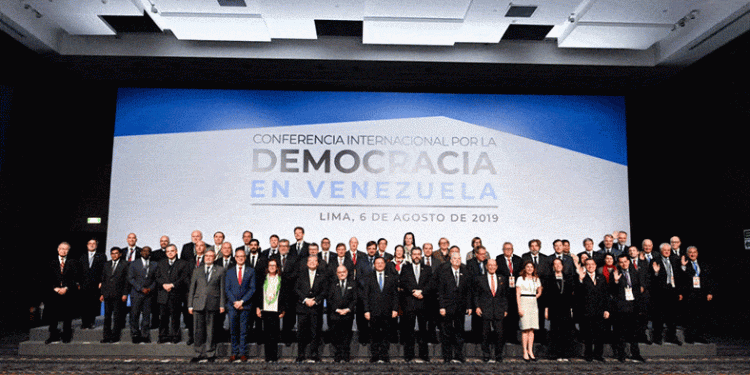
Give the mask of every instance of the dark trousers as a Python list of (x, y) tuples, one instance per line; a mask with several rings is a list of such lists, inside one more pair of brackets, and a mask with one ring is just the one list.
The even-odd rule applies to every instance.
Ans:
[(329, 314), (329, 330), (334, 350), (334, 361), (343, 361), (348, 362), (350, 359), (350, 355), (352, 335), (352, 329), (354, 318), (352, 313), (350, 313), (346, 316), (342, 317), (332, 317)]
[(194, 330), (193, 315), (189, 313), (186, 300), (182, 302), (181, 310), (183, 321), (188, 331), (188, 341), (194, 341)]
[(132, 293), (131, 297), (130, 330), (132, 339), (150, 339), (150, 334), (152, 310), (152, 305), (153, 299), (151, 295), (144, 295), (140, 293)]
[(515, 288), (509, 288), (509, 293), (507, 294), (508, 308), (507, 314), (503, 320), (503, 342), (508, 342), (517, 343), (518, 341), (519, 320), (520, 320), (518, 313), (518, 306)]
[(583, 317), (580, 323), (581, 333), (584, 343), (584, 357), (587, 359), (602, 358), (603, 354), (603, 337), (605, 330), (605, 319), (602, 317)]
[(672, 340), (676, 339), (677, 305), (679, 301), (677, 293), (674, 289), (670, 288), (665, 290), (661, 290), (660, 293), (652, 293), (652, 304), (653, 341), (659, 343), (663, 340), (664, 328), (666, 324), (666, 336), (667, 340)]
[(471, 332), (469, 336), (469, 343), (482, 343), (483, 327), (483, 318), (477, 315), (475, 311), (472, 311), (471, 320)]
[[(415, 354), (415, 338), (419, 348), (419, 358), (429, 361), (428, 346), (427, 327), (426, 310), (405, 311), (401, 318), (401, 323), (400, 328), (404, 351), (404, 358), (408, 361), (413, 359)], [(416, 333), (414, 329), (417, 322), (419, 329)]]
[(371, 357), (370, 362), (381, 361), (389, 362), (389, 353), (390, 343), (388, 337), (390, 330), (390, 325), (392, 318), (389, 316), (375, 316), (371, 313), (370, 326), (370, 332), (371, 342), (370, 347)]
[(262, 320), (263, 334), (265, 338), (264, 343), (264, 353), (266, 361), (278, 361), (278, 347), (280, 332), (280, 323), (279, 312), (262, 311)]
[(613, 322), (615, 337), (615, 343), (613, 346), (613, 352), (618, 359), (626, 359), (625, 347), (625, 343), (629, 343), (630, 345), (631, 356), (635, 358), (640, 357), (640, 351), (638, 345), (638, 338), (637, 331), (638, 327), (637, 314), (636, 312), (619, 312), (615, 314), (614, 313)]
[(249, 326), (248, 328), (248, 323), (253, 315), (257, 318), (257, 315), (251, 314), (251, 311), (245, 309), (241, 310), (237, 310), (232, 307), (228, 307), (228, 314), (230, 330), (231, 344), (231, 351), (232, 355), (239, 356), (243, 355), (247, 356), (249, 354), (247, 344)]
[[(298, 328), (297, 332), (298, 344), (298, 353), (297, 360), (300, 361), (309, 358), (315, 360), (320, 360), (319, 349), (322, 337), (321, 336), (322, 328), (320, 322), (321, 322), (322, 312), (317, 311), (315, 312), (302, 314), (298, 314)], [(306, 357), (306, 350), (309, 345), (310, 355)]]
[(550, 316), (549, 349), (549, 355), (553, 358), (565, 358), (569, 357), (569, 349), (574, 338), (574, 323), (568, 308), (565, 313), (552, 316)]
[(447, 314), (441, 318), (441, 347), (443, 360), (447, 362), (453, 359), (463, 361), (465, 360), (463, 351), (464, 341), (464, 326), (465, 316), (461, 310), (460, 312), (453, 314)]
[(85, 289), (81, 291), (81, 318), (82, 328), (93, 328), (95, 322), (95, 318), (100, 315), (101, 307), (101, 303), (100, 299), (101, 294), (99, 289)]
[(104, 316), (103, 339), (108, 340), (117, 341), (120, 339), (121, 331), (123, 326), (121, 322), (123, 321), (122, 316), (126, 304), (119, 298), (104, 298), (104, 304), (105, 312)]
[(355, 316), (358, 334), (358, 341), (362, 344), (366, 344), (370, 342), (370, 323), (364, 316), (364, 305), (361, 299), (357, 303)]
[(482, 319), (482, 339), (481, 344), (483, 360), (489, 360), (491, 357), (491, 346), (494, 346), (495, 350), (494, 360), (502, 360), (503, 344), (503, 323), (502, 319)]
[(167, 341), (174, 342), (179, 342), (181, 337), (180, 330), (180, 315), (182, 307), (180, 301), (169, 301), (165, 304), (159, 304), (160, 317), (159, 336), (159, 341), (163, 342)]
[(198, 357), (203, 358), (211, 358), (216, 356), (216, 344), (215, 335), (216, 325), (219, 320), (219, 311), (203, 310), (193, 310), (194, 334), (194, 348)]
[(288, 309), (282, 319), (283, 325), (282, 324), (281, 340), (286, 343), (291, 343), (296, 341), (296, 336), (294, 332), (294, 328), (297, 323), (297, 314), (293, 307), (296, 306), (296, 300), (291, 300), (293, 301), (288, 302), (288, 306), (292, 306), (292, 308)]

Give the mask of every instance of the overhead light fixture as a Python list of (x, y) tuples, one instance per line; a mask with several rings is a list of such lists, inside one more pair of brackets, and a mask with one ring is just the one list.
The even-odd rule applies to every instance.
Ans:
[(696, 9), (694, 9), (687, 14), (679, 20), (673, 25), (672, 31), (674, 31), (679, 28), (685, 27), (689, 22), (693, 20), (699, 15), (700, 11)]

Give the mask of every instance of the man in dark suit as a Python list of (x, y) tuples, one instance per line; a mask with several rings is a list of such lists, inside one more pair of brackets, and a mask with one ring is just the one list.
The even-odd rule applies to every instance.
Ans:
[[(485, 247), (478, 243), (477, 245), (470, 254), (474, 254), (466, 263), (467, 270), (471, 278), (475, 279), (486, 275), (488, 257), (488, 253)], [(483, 328), (482, 317), (480, 316), (474, 311), (471, 317), (471, 327), (470, 342), (475, 343), (482, 343), (482, 334)], [(481, 242), (481, 240), (476, 236), (477, 242)]]
[(440, 263), (434, 255), (432, 243), (425, 243), (422, 248), (423, 253), (422, 264), (431, 268), (431, 279), (429, 287), (425, 290), (426, 294), (425, 309), (425, 317), (427, 321), (427, 329), (426, 336), (429, 343), (437, 344), (439, 342), (437, 334), (437, 328), (440, 322), (438, 311), (439, 311), (436, 294), (436, 288), (434, 287), (436, 271)]
[(242, 235), (243, 245), (236, 248), (235, 251), (241, 249), (245, 250), (246, 255), (249, 251), (250, 243), (253, 239), (253, 234), (251, 231), (247, 230), (245, 231), (244, 231)]
[(639, 326), (639, 322), (637, 318), (638, 311), (643, 289), (639, 273), (630, 265), (629, 255), (622, 253), (618, 259), (618, 267), (615, 272), (612, 294), (614, 301), (613, 317), (615, 337), (613, 348), (614, 353), (620, 362), (624, 362), (626, 358), (625, 347), (625, 343), (628, 342), (630, 346), (631, 356), (632, 360), (643, 362), (644, 360), (641, 356), (638, 344), (638, 337), (637, 330)]
[[(507, 315), (508, 308), (507, 295), (507, 279), (497, 272), (498, 266), (496, 260), (490, 259), (487, 263), (487, 273), (484, 275), (476, 275), (476, 289), (474, 295), (474, 305), (476, 310), (476, 314), (482, 318), (482, 358), (484, 362), (502, 361), (503, 341), (503, 320)], [(493, 360), (490, 356), (490, 346), (495, 346), (495, 355)], [(484, 246), (479, 246), (475, 255), (479, 256), (479, 251)]]
[(196, 244), (202, 240), (202, 232), (198, 230), (194, 230), (191, 234), (191, 241), (183, 245), (180, 254), (179, 259), (187, 261), (191, 263), (195, 263), (197, 254), (196, 248)]
[[(364, 283), (366, 280), (366, 276), (370, 274), (374, 269), (375, 258), (377, 260), (377, 244), (373, 241), (369, 241), (366, 246), (366, 252), (355, 250), (356, 252), (349, 251), (348, 254), (350, 255), (355, 268), (355, 279), (358, 283), (360, 290), (364, 289)], [(363, 290), (359, 295), (360, 299), (356, 311), (356, 321), (359, 337), (358, 337), (360, 344), (366, 344), (371, 341), (371, 334), (370, 329), (371, 323), (365, 317), (364, 299), (366, 295)], [(350, 246), (353, 244), (350, 240)], [(356, 247), (351, 248), (356, 250)], [(386, 272), (391, 272), (386, 269)]]
[(497, 256), (496, 261), (498, 268), (497, 272), (508, 280), (507, 297), (508, 307), (507, 314), (503, 321), (503, 342), (509, 342), (519, 344), (518, 335), (519, 320), (516, 294), (515, 281), (521, 271), (522, 265), (522, 260), (520, 256), (515, 255), (513, 245), (509, 242), (503, 243), (503, 254)]
[(120, 259), (120, 249), (114, 246), (110, 251), (111, 260), (107, 262), (103, 269), (101, 281), (101, 292), (100, 301), (104, 303), (105, 313), (104, 317), (103, 336), (101, 343), (112, 343), (119, 342), (124, 319), (122, 315), (125, 311), (125, 305), (130, 290), (127, 278), (129, 265), (127, 261)]
[[(527, 261), (532, 261), (537, 269), (538, 274), (545, 262), (547, 256), (541, 253), (540, 254), (541, 245), (541, 241), (537, 239), (531, 239), (528, 244), (529, 248), (529, 252), (524, 253), (521, 257), (522, 259), (522, 263), (525, 263)], [(541, 273), (539, 276), (542, 277)]]
[(226, 294), (226, 310), (228, 313), (230, 325), (231, 349), (230, 362), (238, 360), (246, 363), (248, 354), (247, 344), (250, 320), (253, 315), (252, 302), (256, 287), (256, 276), (253, 268), (246, 265), (246, 253), (243, 246), (235, 250), (235, 265), (226, 271), (226, 278), (225, 282)]
[(137, 238), (134, 233), (129, 233), (126, 239), (127, 245), (121, 248), (122, 256), (123, 260), (127, 261), (129, 263), (140, 257), (141, 247), (136, 246)]
[(215, 336), (216, 326), (220, 324), (219, 315), (225, 312), (226, 298), (224, 269), (220, 266), (214, 264), (216, 254), (212, 249), (205, 252), (204, 265), (195, 269), (192, 274), (189, 289), (187, 303), (189, 313), (193, 315), (194, 329), (195, 349), (197, 356), (193, 358), (191, 362), (207, 361), (211, 362), (215, 359), (216, 351), (216, 343)]
[[(251, 239), (249, 243), (248, 250), (245, 251), (245, 265), (248, 267), (253, 269), (255, 275), (256, 293), (259, 293), (261, 288), (260, 279), (264, 277), (266, 270), (268, 260), (260, 251), (260, 247), (259, 240), (255, 239)], [(263, 335), (262, 318), (257, 316), (253, 311), (249, 315), (248, 320), (249, 324), (248, 331), (250, 335), (248, 339), (248, 342), (263, 343)]]
[[(328, 285), (329, 279), (318, 267), (319, 260), (317, 256), (308, 256), (306, 260), (306, 268), (297, 278), (294, 289), (296, 300), (296, 309), (299, 320), (297, 333), (298, 339), (298, 355), (296, 361), (301, 362), (307, 359), (316, 362), (320, 362), (320, 355), (319, 350), (322, 338), (322, 319), (324, 303), (325, 298), (328, 292)], [(308, 357), (306, 351), (309, 344), (310, 348), (310, 354)]]
[[(187, 259), (179, 258), (182, 260), (187, 260), (191, 263), (190, 274), (188, 277), (188, 284), (192, 273), (195, 269), (205, 266), (205, 260), (204, 260), (207, 247), (206, 242), (199, 240), (194, 243), (194, 255)], [(194, 331), (193, 314), (190, 314), (188, 306), (188, 299), (187, 295), (188, 291), (186, 287), (185, 291), (185, 295), (183, 299), (181, 311), (183, 321), (188, 330), (188, 334), (187, 345), (192, 345), (194, 342)], [(196, 237), (194, 232), (192, 237)], [(201, 232), (195, 231), (199, 234)]]
[(388, 242), (385, 238), (381, 238), (377, 241), (378, 255), (379, 257), (383, 257), (386, 261), (387, 263), (391, 261), (393, 259), (393, 255), (389, 253), (387, 253), (387, 248)]
[(715, 287), (710, 268), (705, 262), (698, 263), (698, 249), (694, 246), (689, 246), (686, 250), (686, 256), (681, 258), (681, 267), (684, 276), (681, 283), (680, 293), (683, 297), (684, 305), (685, 342), (690, 343), (698, 342), (703, 343), (707, 343), (704, 333), (710, 314), (709, 307), (712, 306), (713, 295)]
[(272, 234), (269, 239), (270, 248), (269, 246), (269, 248), (262, 251), (261, 255), (267, 259), (269, 259), (279, 253), (279, 238), (276, 234)]
[(472, 287), (474, 283), (464, 265), (461, 264), (461, 256), (459, 252), (452, 252), (450, 259), (450, 266), (440, 268), (437, 283), (439, 310), (441, 318), (442, 355), (444, 362), (466, 362), (463, 352), (464, 337), (464, 324), (465, 316), (471, 314), (472, 296)]
[(182, 307), (186, 300), (190, 279), (194, 268), (189, 261), (181, 259), (177, 259), (177, 250), (176, 245), (170, 244), (166, 249), (167, 259), (162, 260), (158, 265), (156, 272), (156, 278), (158, 293), (157, 301), (159, 305), (160, 316), (159, 339), (159, 343), (164, 343), (168, 342), (177, 343), (180, 341), (180, 315)]
[(670, 238), (671, 253), (676, 256), (679, 257), (686, 255), (685, 251), (681, 249), (681, 240), (678, 236), (674, 236)]
[(638, 279), (643, 290), (635, 306), (636, 312), (635, 317), (637, 326), (636, 331), (638, 341), (651, 344), (651, 341), (647, 338), (646, 334), (648, 322), (648, 307), (650, 299), (649, 284), (650, 278), (648, 277), (649, 273), (649, 261), (641, 254), (636, 246), (630, 246), (628, 249), (628, 259), (630, 263), (630, 269), (635, 272)]
[(278, 253), (271, 258), (277, 260), (282, 278), (282, 286), (287, 289), (281, 293), (287, 300), (283, 302), (283, 306), (289, 306), (282, 320), (282, 327), (281, 338), (284, 343), (289, 346), (296, 341), (296, 336), (293, 331), (297, 320), (296, 305), (296, 296), (294, 289), (298, 275), (299, 268), (297, 264), (297, 258), (290, 253), (290, 245), (288, 239), (281, 239), (278, 244)]
[(150, 261), (156, 264), (162, 260), (166, 258), (166, 247), (170, 244), (170, 240), (168, 236), (165, 235), (160, 237), (159, 242), (159, 248), (153, 249), (150, 253)]
[(545, 267), (550, 267), (547, 273), (547, 277), (553, 273), (552, 268), (552, 260), (556, 258), (562, 259), (563, 267), (563, 274), (568, 275), (572, 275), (576, 274), (576, 266), (571, 256), (564, 253), (563, 248), (564, 250), (563, 240), (558, 239), (553, 242), (554, 253), (547, 257)]
[(590, 258), (594, 259), (598, 267), (601, 267), (604, 263), (604, 257), (598, 251), (594, 251), (594, 243), (591, 238), (587, 238), (583, 240), (584, 251), (577, 254), (579, 258), (584, 254), (585, 254)]
[(579, 321), (584, 343), (584, 357), (586, 361), (590, 362), (595, 359), (599, 361), (603, 362), (603, 345), (605, 320), (609, 318), (610, 313), (609, 298), (606, 281), (604, 276), (596, 272), (596, 264), (593, 259), (589, 258), (585, 262), (585, 270), (579, 267), (579, 281), (576, 290), (581, 306), (582, 317)]
[(290, 245), (290, 253), (300, 259), (308, 257), (308, 249), (309, 243), (304, 241), (304, 228), (299, 226), (294, 228), (294, 235), (296, 243)]
[(101, 281), (103, 267), (107, 261), (107, 257), (103, 253), (97, 252), (98, 240), (92, 237), (87, 243), (87, 252), (80, 259), (82, 274), (80, 296), (81, 294), (81, 318), (82, 322), (81, 329), (93, 329), (96, 316), (98, 316), (101, 308), (99, 284)]
[(681, 267), (680, 258), (672, 253), (672, 249), (669, 244), (665, 243), (660, 245), (660, 254), (654, 257), (649, 270), (653, 330), (653, 342), (657, 344), (663, 344), (664, 324), (667, 328), (666, 333), (666, 341), (678, 345), (682, 344), (676, 335), (677, 316), (679, 300), (679, 291), (677, 287), (681, 272)]
[[(80, 277), (80, 265), (77, 260), (68, 257), (70, 246), (67, 242), (63, 242), (58, 245), (56, 259), (50, 265), (49, 271), (47, 271), (44, 292), (46, 296), (44, 318), (49, 324), (49, 337), (44, 344), (48, 344), (61, 339), (65, 343), (70, 343), (72, 336), (72, 320), (75, 314), (76, 300)], [(59, 321), (63, 322), (62, 337), (58, 328)]]
[(334, 348), (334, 362), (349, 362), (350, 358), (350, 351), (352, 336), (352, 327), (354, 319), (354, 313), (357, 301), (358, 287), (348, 276), (348, 271), (347, 267), (343, 265), (339, 265), (336, 269), (336, 279), (333, 285), (329, 289), (327, 297), (327, 311), (329, 331), (331, 335)]
[(386, 273), (386, 261), (382, 258), (376, 258), (373, 265), (374, 270), (361, 279), (362, 295), (364, 315), (370, 326), (371, 346), (371, 357), (370, 362), (389, 362), (389, 351), (390, 343), (388, 339), (390, 321), (398, 315), (398, 275)]
[(217, 255), (217, 260), (214, 262), (218, 265), (227, 270), (235, 266), (235, 260), (233, 255), (232, 244), (229, 242), (223, 242), (221, 248), (215, 251)]
[(621, 251), (614, 246), (614, 237), (610, 234), (606, 234), (603, 239), (602, 246), (598, 252), (602, 260), (606, 254), (612, 254), (616, 260), (619, 255)]
[(131, 310), (130, 317), (130, 326), (132, 342), (136, 344), (141, 342), (146, 343), (150, 343), (150, 335), (152, 308), (156, 311), (156, 300), (152, 297), (157, 294), (156, 283), (156, 270), (159, 263), (151, 259), (151, 248), (146, 246), (141, 250), (140, 259), (131, 263), (128, 269), (128, 281), (130, 285)]
[(413, 247), (411, 253), (411, 263), (405, 263), (400, 274), (399, 282), (403, 297), (401, 303), (403, 314), (401, 318), (401, 337), (404, 347), (404, 359), (408, 362), (414, 359), (415, 339), (414, 329), (415, 323), (418, 323), (419, 331), (416, 338), (419, 348), (419, 356), (416, 362), (429, 362), (428, 344), (429, 340), (427, 326), (427, 302), (428, 292), (431, 286), (432, 268), (422, 264), (422, 251), (417, 247)]

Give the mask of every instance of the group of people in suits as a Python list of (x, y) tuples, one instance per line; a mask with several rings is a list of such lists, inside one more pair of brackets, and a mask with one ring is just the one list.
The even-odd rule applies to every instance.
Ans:
[[(440, 342), (444, 362), (464, 362), (464, 341), (481, 343), (483, 362), (502, 361), (505, 342), (522, 343), (524, 360), (535, 360), (533, 343), (546, 336), (545, 321), (549, 321), (548, 343), (550, 356), (562, 361), (571, 356), (571, 340), (583, 341), (585, 360), (602, 360), (603, 343), (611, 343), (617, 359), (625, 361), (627, 343), (633, 360), (642, 361), (637, 342), (650, 341), (645, 334), (649, 319), (654, 326), (652, 341), (660, 345), (666, 325), (666, 340), (676, 344), (674, 309), (680, 300), (695, 313), (683, 322), (686, 342), (705, 341), (699, 318), (714, 295), (708, 265), (699, 264), (697, 247), (689, 247), (682, 254), (678, 237), (660, 246), (657, 255), (650, 240), (643, 241), (643, 249), (625, 245), (627, 234), (606, 235), (599, 250), (593, 251), (593, 239), (583, 240), (584, 252), (571, 253), (569, 240), (554, 240), (552, 256), (541, 254), (541, 240), (529, 240), (529, 251), (521, 256), (515, 255), (512, 242), (503, 243), (502, 253), (493, 259), (477, 236), (464, 263), (458, 246), (451, 246), (448, 238), (440, 238), (437, 250), (429, 243), (416, 247), (414, 233), (407, 233), (390, 255), (387, 240), (369, 241), (361, 251), (356, 236), (332, 249), (327, 237), (320, 244), (304, 242), (304, 228), (294, 229), (295, 243), (272, 234), (264, 251), (250, 230), (243, 233), (243, 245), (235, 248), (217, 231), (212, 247), (207, 245), (197, 229), (180, 251), (164, 235), (158, 249), (136, 247), (136, 234), (128, 234), (128, 246), (111, 248), (109, 258), (98, 252), (95, 238), (87, 243), (87, 253), (78, 260), (67, 257), (71, 246), (63, 241), (58, 247), (58, 257), (46, 279), (46, 317), (50, 324), (50, 341), (70, 341), (75, 302), (80, 297), (82, 329), (92, 328), (100, 304), (104, 303), (103, 343), (118, 342), (128, 314), (133, 343), (150, 342), (150, 328), (159, 327), (158, 343), (180, 343), (180, 319), (188, 330), (188, 345), (194, 344), (196, 362), (215, 360), (217, 340), (228, 339), (231, 343), (231, 361), (248, 361), (248, 343), (263, 343), (265, 361), (278, 361), (278, 345), (298, 342), (298, 361), (320, 361), (320, 346), (330, 340), (336, 362), (349, 361), (354, 323), (361, 343), (370, 346), (371, 362), (388, 362), (390, 343), (402, 342), (405, 361), (429, 362), (428, 343)], [(471, 332), (464, 332), (465, 317), (471, 317)], [(58, 329), (58, 321), (63, 321), (62, 334)], [(325, 319), (329, 330), (323, 333)]]

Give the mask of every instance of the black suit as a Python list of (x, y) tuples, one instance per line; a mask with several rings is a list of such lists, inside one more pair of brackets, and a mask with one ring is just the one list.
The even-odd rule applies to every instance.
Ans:
[(608, 287), (604, 276), (595, 272), (594, 275), (596, 282), (592, 281), (591, 277), (587, 272), (583, 280), (579, 280), (575, 292), (579, 297), (579, 301), (581, 304), (581, 319), (579, 322), (584, 342), (585, 351), (584, 355), (586, 360), (590, 360), (594, 358), (601, 359), (603, 354), (603, 343), (605, 327), (605, 322), (604, 313), (610, 311), (609, 300)]
[[(471, 333), (469, 336), (469, 341), (473, 343), (482, 343), (482, 338), (483, 324), (482, 322), (483, 318), (477, 315), (475, 310), (473, 311), (471, 317)], [(487, 260), (486, 260), (480, 264), (476, 257), (473, 257), (466, 262), (467, 269), (472, 279), (486, 274), (486, 266)], [(474, 254), (472, 251), (470, 254)]]
[[(419, 280), (416, 279), (415, 270), (415, 265), (407, 262), (402, 269), (399, 278), (399, 282), (402, 295), (400, 304), (403, 314), (401, 318), (401, 337), (404, 347), (404, 357), (408, 362), (414, 358), (415, 341), (414, 328), (415, 322), (418, 323), (419, 333), (416, 337), (419, 348), (419, 358), (426, 361), (429, 361), (428, 346), (427, 323), (429, 290), (432, 284), (432, 267), (421, 265), (419, 267)], [(413, 295), (415, 290), (420, 290), (423, 298), (419, 299)]]
[[(548, 313), (548, 319), (550, 322), (550, 353), (553, 358), (565, 358), (569, 356), (567, 351), (573, 338), (574, 325), (571, 313), (574, 303), (574, 293), (577, 281), (574, 276), (563, 274), (560, 280), (554, 274), (543, 279), (543, 284), (542, 303)], [(546, 310), (541, 310), (542, 313)]]
[[(55, 340), (60, 339), (60, 334), (57, 327), (59, 321), (63, 321), (63, 327), (62, 338), (63, 342), (69, 342), (72, 337), (72, 320), (76, 312), (76, 301), (81, 271), (79, 262), (71, 257), (67, 257), (61, 270), (60, 258), (56, 256), (50, 265), (46, 275), (46, 282), (44, 283), (45, 305), (44, 318), (49, 324), (50, 339)], [(55, 288), (67, 288), (66, 294), (61, 295), (54, 291)]]
[(196, 255), (195, 250), (195, 245), (192, 241), (188, 243), (184, 244), (180, 253), (179, 258), (179, 259), (187, 261), (194, 264), (195, 262)]
[[(490, 350), (491, 346), (495, 346), (495, 360), (502, 360), (503, 340), (503, 320), (508, 309), (508, 280), (497, 272), (493, 275), (476, 275), (476, 286), (474, 296), (474, 307), (481, 310), (482, 325), (481, 338), (482, 336), (481, 346), (484, 360), (490, 360)], [(489, 277), (492, 277), (494, 281), (494, 294), (490, 282)]]
[(394, 275), (384, 271), (383, 269), (382, 278), (383, 285), (381, 290), (378, 272), (374, 271), (361, 278), (363, 308), (365, 313), (369, 313), (370, 317), (369, 321), (371, 341), (371, 362), (380, 360), (385, 361), (389, 361), (389, 350), (390, 344), (388, 337), (393, 312), (398, 310), (398, 275)]
[(504, 255), (500, 255), (495, 258), (498, 266), (497, 272), (508, 280), (507, 296), (508, 304), (508, 313), (503, 322), (503, 328), (504, 342), (509, 342), (518, 343), (518, 334), (519, 324), (518, 305), (516, 295), (515, 281), (521, 271), (523, 262), (520, 256), (514, 254), (511, 258), (511, 266), (513, 272), (510, 272), (511, 268), (508, 267), (508, 262)]
[(685, 340), (688, 342), (701, 341), (705, 341), (704, 333), (706, 329), (706, 322), (712, 321), (706, 318), (712, 313), (709, 309), (711, 302), (707, 300), (708, 295), (713, 295), (715, 287), (710, 265), (697, 259), (697, 264), (698, 270), (696, 270), (692, 263), (688, 263), (684, 271), (681, 286), (679, 286), (680, 292), (683, 297), (684, 310), (683, 312), (685, 328)]
[[(341, 281), (337, 279), (330, 285), (327, 297), (327, 311), (329, 331), (331, 335), (334, 348), (334, 362), (344, 361), (348, 362), (350, 358), (350, 347), (352, 336), (352, 328), (358, 296), (358, 286), (348, 277), (342, 291)], [(345, 314), (340, 314), (335, 311), (340, 310), (346, 310), (350, 310)]]
[[(660, 254), (655, 256), (649, 268), (650, 290), (651, 307), (653, 328), (653, 341), (658, 344), (662, 344), (665, 324), (667, 328), (666, 333), (666, 340), (672, 342), (678, 342), (676, 335), (676, 330), (679, 296), (677, 287), (679, 282), (680, 274), (682, 273), (680, 259), (676, 255), (672, 255), (665, 261)], [(668, 276), (668, 272), (666, 268), (667, 263), (671, 268), (671, 271), (674, 281)], [(658, 273), (654, 271), (653, 266), (654, 262), (660, 265), (660, 270)]]
[(438, 270), (437, 290), (439, 309), (445, 311), (445, 315), (441, 317), (441, 338), (442, 356), (444, 361), (448, 362), (454, 359), (461, 361), (465, 360), (463, 352), (464, 337), (464, 323), (466, 310), (470, 309), (472, 304), (472, 289), (474, 281), (469, 274), (464, 264), (459, 267), (459, 282), (457, 286), (454, 274), (454, 270), (449, 263), (444, 263), (449, 265)]
[(128, 245), (121, 247), (121, 259), (127, 261), (127, 262), (131, 262), (136, 259), (140, 259), (141, 256), (140, 253), (142, 249), (141, 247), (135, 246), (132, 251), (132, 255), (130, 249)]
[[(306, 269), (300, 272), (295, 285), (296, 311), (299, 319), (297, 332), (298, 340), (298, 352), (297, 361), (303, 361), (306, 357), (306, 347), (310, 345), (310, 358), (316, 361), (320, 360), (319, 348), (321, 343), (322, 320), (324, 301), (328, 292), (329, 279), (325, 273), (318, 270), (315, 271), (314, 280), (310, 279), (310, 269)], [(304, 300), (314, 300), (313, 306), (307, 306)]]
[(639, 309), (638, 307), (641, 301), (641, 279), (638, 271), (635, 271), (631, 265), (628, 270), (619, 270), (622, 276), (614, 283), (612, 283), (612, 294), (614, 302), (613, 321), (615, 336), (615, 345), (612, 347), (616, 357), (621, 360), (625, 360), (625, 342), (630, 343), (631, 356), (634, 358), (640, 358), (640, 351), (638, 345), (638, 331), (639, 323), (637, 316)]
[(96, 316), (98, 316), (101, 308), (99, 284), (101, 281), (103, 267), (107, 261), (107, 257), (103, 253), (95, 252), (90, 266), (89, 261), (89, 252), (87, 251), (80, 259), (81, 271), (82, 273), (80, 295), (81, 295), (81, 312), (82, 328), (93, 328)]
[(296, 336), (293, 331), (295, 325), (297, 320), (295, 287), (298, 275), (299, 268), (297, 265), (297, 258), (288, 253), (284, 259), (278, 252), (271, 259), (276, 259), (283, 280), (282, 285), (286, 290), (281, 294), (287, 299), (283, 303), (289, 307), (282, 319), (283, 323), (282, 325), (281, 340), (288, 344), (296, 341)]
[[(189, 261), (178, 259), (170, 266), (169, 259), (164, 259), (158, 265), (156, 273), (156, 279), (158, 292), (157, 301), (159, 305), (160, 315), (159, 340), (161, 342), (171, 341), (175, 343), (180, 341), (180, 313), (184, 304), (186, 304), (189, 284), (192, 274), (194, 268)], [(173, 284), (174, 286), (169, 292), (163, 288), (164, 284)]]
[(291, 244), (290, 245), (290, 254), (294, 255), (298, 258), (306, 258), (309, 254), (309, 243), (304, 241), (301, 244), (298, 242)]
[(584, 254), (588, 255), (590, 258), (594, 259), (595, 262), (598, 268), (604, 265), (604, 258), (602, 254), (598, 251), (594, 250), (593, 249), (590, 255), (587, 251), (583, 251), (577, 254), (579, 258)]
[[(104, 305), (105, 309), (103, 333), (103, 341), (119, 342), (121, 331), (123, 327), (125, 309), (126, 305), (122, 298), (128, 295), (130, 290), (130, 285), (127, 279), (129, 263), (123, 259), (118, 259), (114, 268), (115, 262), (111, 260), (107, 262), (103, 269), (101, 281), (101, 295), (104, 299)], [(114, 328), (112, 323), (114, 318)]]

